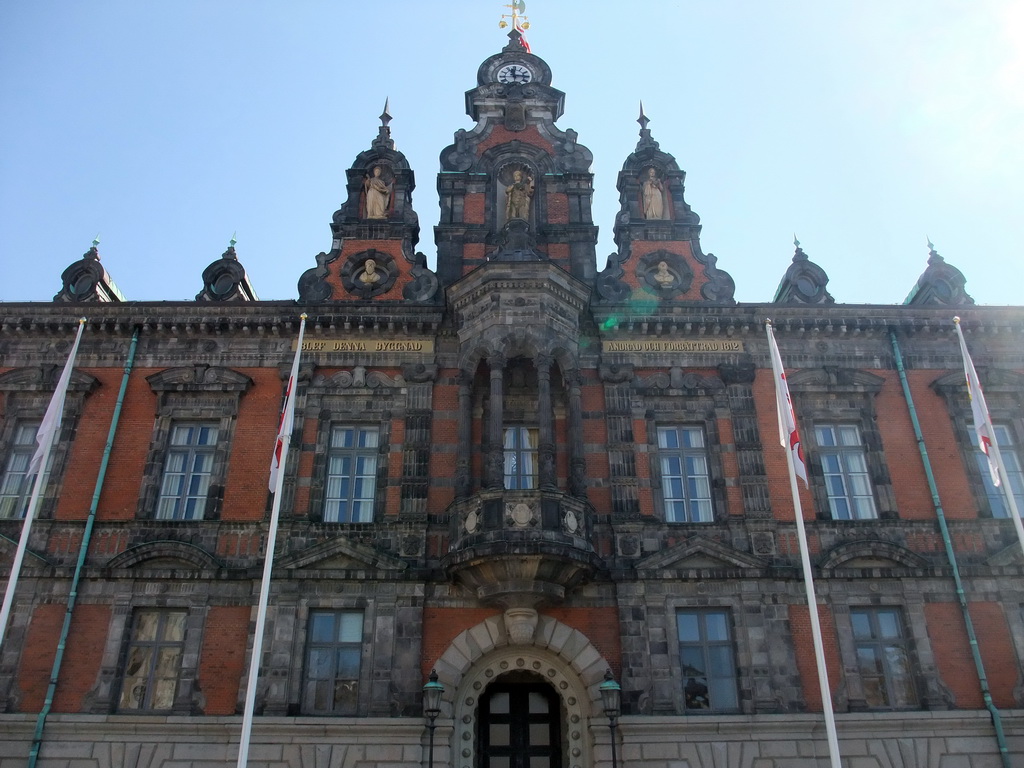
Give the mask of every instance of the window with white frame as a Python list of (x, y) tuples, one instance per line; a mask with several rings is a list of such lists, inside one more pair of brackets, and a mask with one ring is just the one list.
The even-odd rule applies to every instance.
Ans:
[(28, 475), (30, 462), (37, 448), (36, 437), (40, 425), (40, 421), (21, 421), (16, 425), (0, 482), (0, 519), (24, 518), (31, 492), (34, 475)]
[(858, 425), (851, 424), (817, 424), (814, 429), (831, 518), (837, 520), (850, 520), (873, 519), (878, 517), (874, 494), (868, 470), (867, 456)]
[(689, 713), (735, 711), (739, 709), (737, 675), (731, 629), (731, 617), (728, 609), (679, 609), (676, 614), (682, 680), (684, 709)]
[(883, 709), (916, 707), (918, 700), (911, 665), (911, 660), (900, 609), (887, 607), (851, 607), (850, 616), (857, 657), (857, 664), (868, 707)]
[[(1024, 512), (1024, 473), (1018, 448), (1010, 425), (1003, 423), (993, 424), (996, 440), (1012, 493), (1019, 511)], [(974, 442), (976, 458), (992, 516), (998, 518), (1006, 518), (1010, 516), (1004, 488), (994, 486), (987, 457)], [(971, 432), (972, 439), (975, 434), (972, 427)]]
[(324, 521), (346, 523), (373, 522), (377, 481), (377, 467), (379, 443), (379, 429), (375, 427), (348, 425), (333, 425), (331, 429), (326, 467), (326, 477), (324, 497)]
[(135, 612), (123, 671), (121, 691), (118, 707), (119, 711), (168, 711), (173, 708), (177, 692), (185, 644), (186, 610), (143, 609)]
[(708, 450), (703, 428), (698, 426), (674, 426), (670, 427), (659, 427), (657, 431), (662, 493), (666, 522), (712, 522), (713, 516)]
[(302, 711), (306, 714), (322, 714), (353, 715), (357, 711), (363, 623), (363, 612), (354, 610), (342, 611), (312, 611), (309, 618), (302, 700)]
[(511, 490), (524, 490), (537, 488), (539, 434), (537, 429), (523, 426), (505, 427), (504, 436), (504, 488)]
[(155, 517), (162, 520), (198, 520), (203, 519), (209, 491), (219, 431), (216, 422), (174, 422), (171, 426), (166, 456)]

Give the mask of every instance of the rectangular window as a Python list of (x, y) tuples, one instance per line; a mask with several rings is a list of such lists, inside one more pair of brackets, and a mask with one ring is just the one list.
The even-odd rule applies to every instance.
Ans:
[(28, 468), (37, 447), (36, 436), (41, 422), (34, 421), (17, 423), (0, 484), (0, 519), (23, 518), (26, 512), (31, 493), (34, 475), (28, 476)]
[(168, 711), (173, 708), (183, 655), (185, 634), (186, 612), (182, 610), (140, 610), (135, 613), (124, 671), (119, 707), (120, 711), (140, 710), (145, 711)]
[(215, 423), (176, 423), (172, 424), (158, 503), (155, 518), (165, 520), (191, 520), (202, 519), (206, 505), (218, 436), (218, 428)]
[(816, 425), (815, 434), (822, 467), (829, 506), (832, 519), (845, 520), (873, 519), (878, 517), (875, 500), (868, 472), (866, 453), (858, 427), (854, 425)]
[(356, 713), (362, 638), (363, 614), (359, 611), (313, 611), (310, 615), (303, 696), (303, 712), (307, 714), (328, 714), (351, 715)]
[(684, 700), (686, 712), (717, 712), (738, 710), (738, 698), (737, 677), (731, 633), (729, 611), (722, 609), (691, 610), (687, 609), (677, 611), (677, 621)]
[(657, 429), (663, 499), (666, 522), (711, 522), (713, 518), (708, 454), (704, 432), (701, 427), (687, 426), (683, 427), (661, 427)]
[(330, 438), (325, 489), (324, 522), (372, 522), (377, 478), (377, 458), (379, 442), (379, 430), (374, 427), (332, 426)]
[[(1009, 424), (993, 424), (994, 432), (1006, 473), (1019, 511), (1024, 512), (1024, 475), (1019, 454)], [(978, 464), (992, 516), (999, 518), (1010, 517), (1004, 489), (993, 484), (987, 456), (974, 443), (976, 460)], [(971, 426), (970, 433), (973, 441), (976, 434)]]
[(853, 608), (850, 613), (859, 669), (867, 705), (874, 708), (907, 708), (917, 706), (917, 698), (908, 649), (902, 622), (901, 612), (896, 608)]
[(537, 485), (538, 448), (539, 438), (537, 429), (518, 426), (506, 428), (504, 435), (504, 487), (511, 490), (534, 489)]

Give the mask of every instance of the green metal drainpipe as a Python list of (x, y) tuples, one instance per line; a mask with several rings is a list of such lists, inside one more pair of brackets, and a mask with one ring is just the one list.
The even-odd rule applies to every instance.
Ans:
[(91, 502), (77, 562), (69, 594), (62, 628), (43, 706), (38, 716), (34, 736), (29, 755), (28, 768), (35, 768), (42, 743), (44, 726), (52, 705), (69, 633), (73, 610), (77, 599), (78, 587), (84, 567), (100, 497), (124, 400), (130, 373), (133, 367), (139, 333), (136, 327), (132, 337), (124, 369), (122, 380), (101, 462), (94, 492)]
[(904, 396), (908, 407), (917, 443), (923, 463), (947, 558), (951, 567), (956, 587), (956, 593), (968, 635), (971, 652), (985, 705), (991, 715), (1003, 768), (1012, 768), (1008, 749), (999, 711), (993, 702), (971, 617), (969, 613), (968, 606), (943, 509), (939, 498), (938, 491), (906, 375), (901, 352), (894, 329), (890, 327), (889, 334)]

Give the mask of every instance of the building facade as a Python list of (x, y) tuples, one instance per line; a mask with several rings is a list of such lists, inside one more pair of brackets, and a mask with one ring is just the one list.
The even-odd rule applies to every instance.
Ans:
[[(700, 245), (700, 221), (684, 197), (684, 173), (646, 126), (618, 176), (617, 252), (598, 270), (589, 153), (574, 131), (556, 127), (565, 100), (543, 59), (529, 53), (514, 30), (507, 46), (481, 64), (465, 105), (476, 125), (441, 152), (436, 271), (419, 251), (414, 172), (393, 141), (386, 109), (378, 135), (347, 171), (347, 200), (332, 218), (333, 243), (298, 279), (298, 300), (258, 301), (233, 246), (205, 270), (195, 302), (131, 302), (122, 297), (93, 249), (67, 269), (53, 303), (5, 304), (0, 337), (0, 574), (8, 577), (27, 502), (27, 460), (80, 317), (86, 328), (0, 656), (0, 768), (25, 765), (34, 751), (44, 767), (205, 768), (236, 763), (263, 559), (274, 563), (249, 765), (262, 768), (412, 768), (430, 761), (422, 689), (433, 669), (444, 688), (431, 759), (451, 768), (584, 768), (642, 764), (650, 768), (807, 768), (829, 764), (785, 450), (780, 445), (765, 320), (773, 320), (810, 469), (802, 500), (841, 752), (850, 768), (981, 768), (1024, 763), (1024, 557), (1005, 503), (976, 447), (953, 315), (959, 315), (978, 366), (1014, 492), (1024, 501), (1024, 308), (975, 307), (961, 273), (935, 253), (903, 306), (834, 304), (825, 273), (799, 247), (775, 294), (754, 305), (735, 302), (733, 278)], [(269, 463), (302, 312), (308, 314), (276, 549), (268, 553)], [(608, 671), (621, 686), (621, 716), (612, 729), (599, 692)]]

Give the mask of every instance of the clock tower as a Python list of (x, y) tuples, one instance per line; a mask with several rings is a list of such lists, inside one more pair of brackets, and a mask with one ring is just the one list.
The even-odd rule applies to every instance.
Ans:
[(438, 278), (447, 286), (487, 261), (548, 261), (578, 279), (589, 282), (596, 276), (595, 255), (597, 228), (592, 221), (592, 153), (577, 141), (577, 133), (571, 129), (562, 130), (554, 125), (563, 112), (565, 94), (551, 86), (551, 69), (543, 59), (529, 52), (518, 29), (513, 29), (503, 50), (485, 60), (478, 69), (476, 87), (466, 93), (466, 112), (477, 124), (470, 130), (457, 130), (453, 144), (442, 151), (438, 187), (442, 217), (434, 232), (438, 250)]

